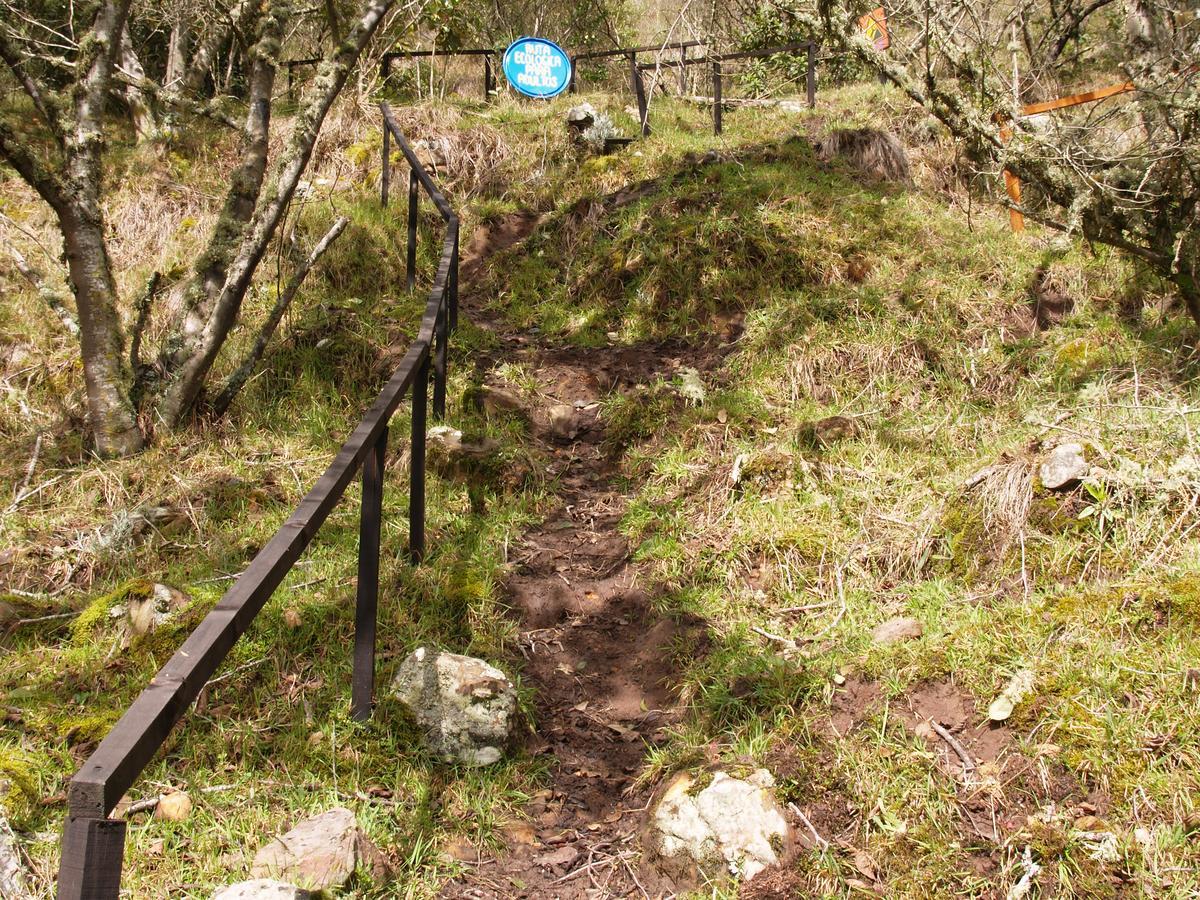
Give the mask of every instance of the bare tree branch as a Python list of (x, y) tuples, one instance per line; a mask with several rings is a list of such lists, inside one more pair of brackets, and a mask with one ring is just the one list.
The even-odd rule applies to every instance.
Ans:
[(34, 289), (59, 320), (66, 331), (73, 336), (78, 336), (80, 332), (77, 320), (67, 307), (64, 296), (46, 285), (44, 274), (30, 264), (16, 246), (10, 244), (8, 248), (18, 271)]
[(215, 415), (220, 416), (224, 414), (258, 365), (268, 344), (291, 304), (299, 288), (314, 265), (345, 229), (349, 221), (346, 217), (339, 217), (292, 275), (285, 287), (278, 297), (266, 321), (260, 330), (251, 349), (236, 369), (226, 380), (212, 406)]

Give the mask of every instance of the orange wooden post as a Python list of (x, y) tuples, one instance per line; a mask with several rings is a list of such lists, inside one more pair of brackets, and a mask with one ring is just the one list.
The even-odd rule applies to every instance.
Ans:
[[(1004, 169), (1004, 176), (1006, 191), (1014, 206), (1019, 208), (1021, 201), (1021, 186), (1020, 179), (1008, 170)], [(1023, 215), (1018, 208), (1010, 207), (1009, 213), (1011, 231), (1015, 233), (1024, 232), (1025, 224)], [(1012, 129), (1007, 125), (1002, 125), (1000, 129), (1000, 137), (1003, 142), (1007, 142), (1012, 137)]]
[[(1134, 91), (1135, 87), (1131, 81), (1103, 88), (1042, 102), (1025, 105), (1022, 109), (1022, 115), (1029, 116), (1101, 100), (1117, 95)], [(1019, 178), (1006, 169), (1004, 173), (1006, 191), (1012, 203), (1019, 207), (1021, 200), (1021, 186)], [(1010, 208), (1010, 225), (1013, 233), (1024, 231), (1024, 218), (1019, 209)], [(1003, 143), (1012, 138), (1012, 128), (1004, 122), (998, 113), (995, 121), (1000, 122), (1000, 137)]]

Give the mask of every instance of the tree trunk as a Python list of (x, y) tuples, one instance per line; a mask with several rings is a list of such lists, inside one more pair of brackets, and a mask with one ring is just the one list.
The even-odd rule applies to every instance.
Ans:
[(98, 208), (84, 200), (59, 211), (59, 223), (63, 234), (66, 259), (79, 314), (80, 338), (89, 416), (97, 452), (104, 456), (128, 456), (142, 449), (144, 443), (128, 393), (130, 374), (125, 362), (125, 347), (117, 305), (117, 293), (103, 234), (103, 227)]
[(190, 30), (186, 15), (179, 10), (172, 26), (169, 39), (167, 62), (163, 85), (168, 90), (178, 90), (181, 86), (187, 70), (187, 53)]
[[(238, 239), (236, 256), (231, 262), (223, 285), (204, 322), (189, 309), (181, 344), (172, 357), (173, 371), (155, 411), (159, 419), (173, 426), (181, 424), (199, 395), (210, 370), (238, 316), (244, 296), (307, 167), (325, 117), (344, 86), (350, 71), (395, 0), (367, 0), (360, 16), (342, 43), (322, 65), (311, 91), (311, 98), (297, 115), (288, 144), (276, 164), (270, 186), (259, 199), (258, 206)], [(213, 248), (234, 238), (228, 233), (222, 234), (219, 227), (213, 238)], [(209, 305), (208, 297), (197, 294), (196, 298)]]
[[(126, 84), (123, 90), (124, 96), (130, 111), (139, 142), (155, 139), (159, 132), (157, 118), (154, 112), (151, 99), (142, 89), (133, 84)], [(124, 30), (121, 39), (120, 66), (123, 72), (139, 81), (145, 80), (145, 72), (134, 50), (128, 31)]]
[(100, 197), (101, 183), (102, 116), (122, 42), (130, 0), (111, 0), (98, 12), (87, 54), (76, 64), (83, 74), (73, 89), (74, 125), (66, 140), (64, 176), (55, 208), (63, 235), (65, 253), (79, 316), (82, 355), (90, 420), (98, 453), (108, 456), (127, 456), (140, 450), (144, 444), (128, 394), (130, 380), (117, 304), (117, 291), (107, 250)]

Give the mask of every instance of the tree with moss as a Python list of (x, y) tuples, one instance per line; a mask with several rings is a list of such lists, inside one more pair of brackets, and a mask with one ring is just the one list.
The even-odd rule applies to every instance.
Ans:
[[(276, 80), (285, 32), (304, 11), (288, 0), (242, 1), (215, 16), (202, 32), (177, 33), (160, 81), (147, 77), (130, 36), (140, 31), (131, 0), (72, 5), (3, 0), (10, 12), (0, 29), (0, 52), (12, 90), (0, 113), (0, 157), (50, 205), (63, 237), (64, 254), (76, 310), (90, 427), (95, 448), (101, 455), (124, 456), (138, 452), (157, 428), (175, 428), (186, 422), (199, 406), (215, 360), (237, 322), (248, 289), (298, 190), (323, 122), (363, 52), (393, 6), (395, 0), (364, 0), (339, 29), (300, 105), (282, 153), (268, 159)], [(118, 294), (103, 206), (104, 155), (113, 131), (114, 96), (125, 99), (139, 133), (160, 129), (164, 113), (183, 118), (202, 116), (236, 129), (241, 137), (238, 158), (213, 231), (184, 282), (177, 287), (164, 340), (152, 357), (143, 358), (142, 338), (161, 287), (157, 275), (133, 301)], [(216, 393), (224, 406), (245, 380), (245, 362)], [(213, 71), (241, 71), (236, 93), (230, 80), (213, 79)], [(341, 233), (340, 221), (317, 247), (318, 252)], [(310, 256), (297, 274), (307, 271), (315, 257)], [(267, 330), (279, 321), (273, 312)]]
[[(887, 50), (878, 50), (857, 25), (866, 8), (835, 0), (819, 0), (814, 4), (776, 3), (748, 20), (761, 29), (763, 17), (786, 26), (784, 32), (822, 39), (825, 54), (852, 58), (881, 75), (934, 115), (962, 142), (976, 171), (997, 179), (1004, 169), (1018, 176), (1027, 189), (1019, 209), (1049, 226), (1122, 249), (1174, 284), (1192, 317), (1200, 324), (1200, 58), (1200, 16), (1182, 0), (1025, 0), (997, 5), (968, 0), (903, 0), (886, 5), (891, 41)], [(1025, 104), (1125, 81), (1133, 88), (1113, 100), (1087, 107), (1080, 122), (1023, 116)]]

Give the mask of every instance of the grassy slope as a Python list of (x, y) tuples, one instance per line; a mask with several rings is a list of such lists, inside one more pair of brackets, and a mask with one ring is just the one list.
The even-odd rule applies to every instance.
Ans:
[[(614, 213), (553, 223), (496, 278), (495, 302), (516, 320), (577, 342), (701, 333), (742, 311), (746, 329), (724, 370), (708, 375), (708, 401), (685, 409), (669, 390), (611, 398), (609, 426), (630, 442), (623, 463), (635, 500), (625, 526), (672, 610), (697, 613), (710, 621), (727, 649), (697, 663), (685, 687), (697, 700), (695, 719), (660, 759), (663, 768), (723, 761), (779, 760), (789, 800), (847, 810), (826, 817), (836, 836), (869, 854), (885, 896), (967, 895), (1007, 889), (1021, 874), (1016, 862), (1027, 845), (1046, 869), (1042, 882), (1062, 896), (1194, 896), (1197, 844), (1182, 822), (1197, 805), (1198, 689), (1186, 672), (1197, 661), (1200, 606), (1192, 525), (1200, 475), (1195, 455), (1196, 371), (1178, 311), (1162, 313), (1158, 294), (1113, 254), (1042, 234), (1014, 239), (995, 209), (977, 213), (972, 231), (938, 194), (869, 183), (841, 165), (818, 163), (806, 141), (763, 144), (701, 171)], [(952, 766), (938, 765), (939, 742), (921, 740), (900, 720), (936, 687), (973, 706), (972, 727), (1016, 670), (1032, 670), (1037, 686), (1003, 731), (1004, 754), (972, 789), (957, 789)], [(1097, 468), (1089, 484), (1063, 495), (1041, 489), (1033, 462), (1060, 440), (1082, 441)], [(1029, 334), (1031, 286), (1038, 266), (1077, 305), (1061, 325)], [(854, 872), (852, 854), (831, 852), (802, 861), (806, 889), (837, 896)], [(830, 716), (845, 705), (842, 678), (880, 693), (839, 740)], [(899, 614), (920, 619), (925, 637), (885, 647), (873, 644), (871, 628)], [(1092, 860), (1080, 831), (1110, 827), (1120, 843), (1116, 862)], [(844, 120), (893, 100), (861, 87), (822, 102), (843, 105)], [(801, 651), (766, 663), (752, 626), (800, 642)], [(856, 435), (824, 444), (813, 440), (813, 423), (834, 414), (854, 421)], [(976, 815), (1000, 817), (1001, 841), (980, 838), (959, 800)], [(989, 464), (997, 468), (972, 490), (961, 485)], [(744, 479), (736, 491), (728, 479), (739, 456)], [(1074, 821), (1094, 807), (1105, 824)]]
[[(827, 824), (870, 855), (889, 896), (925, 896), (934, 884), (960, 895), (1016, 881), (1015, 859), (1030, 842), (1059, 884), (1082, 896), (1113, 891), (1117, 871), (1155, 895), (1191, 896), (1195, 850), (1178, 823), (1196, 804), (1196, 695), (1185, 685), (1200, 599), (1187, 576), (1196, 545), (1172, 537), (1190, 526), (1198, 484), (1194, 465), (1173, 465), (1191, 451), (1193, 374), (1175, 314), (1119, 318), (1130, 297), (1156, 299), (1117, 259), (1043, 237), (1013, 240), (994, 211), (976, 212), (974, 230), (936, 194), (869, 184), (785, 137), (797, 120), (774, 112), (729, 114), (725, 139), (714, 142), (698, 109), (660, 107), (655, 138), (618, 157), (571, 163), (557, 126), (564, 99), (552, 105), (413, 115), (450, 133), (502, 137), (511, 150), (469, 215), (484, 218), (527, 205), (559, 212), (527, 248), (504, 260), (487, 291), (498, 309), (549, 337), (585, 343), (701, 333), (744, 311), (746, 331), (723, 371), (706, 374), (708, 402), (684, 409), (667, 390), (610, 399), (606, 412), (636, 499), (625, 525), (670, 609), (702, 613), (715, 629), (715, 651), (692, 667), (684, 690), (696, 701), (693, 720), (653, 761), (652, 775), (683, 766), (767, 760), (783, 773), (784, 792), (807, 810), (814, 798), (848, 809)], [(379, 383), (391, 344), (412, 332), (420, 300), (389, 301), (401, 251), (360, 170), (358, 184), (336, 200), (356, 221), (230, 422), (172, 437), (137, 461), (99, 466), (79, 460), (67, 437), (49, 441), (33, 483), (54, 482), (0, 519), (0, 542), (19, 551), (8, 580), (30, 593), (57, 587), (75, 564), (74, 586), (56, 600), (13, 598), (31, 613), (67, 605), (95, 613), (22, 629), (7, 639), (0, 688), (19, 714), (0, 725), (0, 763), (29, 789), (9, 802), (44, 876), (54, 872), (61, 782), (224, 588), (210, 578), (239, 570), (312, 482)], [(231, 657), (218, 683), (139, 784), (135, 799), (169, 785), (190, 787), (199, 807), (186, 824), (139, 820), (130, 831), (126, 882), (136, 896), (162, 896), (170, 886), (201, 897), (244, 865), (222, 854), (249, 853), (302, 812), (345, 801), (401, 866), (410, 894), (427, 894), (451, 865), (438, 851), (456, 833), (482, 843), (539, 783), (537, 761), (519, 760), (483, 774), (444, 770), (422, 757), (388, 700), (367, 726), (346, 720), (356, 528), (352, 495)], [(1111, 801), (1104, 813), (1122, 839), (1119, 864), (1093, 864), (1062, 814), (1007, 838), (983, 876), (975, 862), (992, 847), (967, 831), (953, 778), (897, 715), (922, 682), (951, 679), (983, 709), (1016, 668), (1035, 669), (1038, 689), (1013, 717), (1013, 752)], [(498, 658), (509, 634), (495, 610), (505, 542), (536, 514), (546, 485), (495, 494), (486, 517), (472, 517), (463, 486), (432, 480), (431, 564), (412, 573), (404, 564), (403, 466), (387, 496), (383, 672), (419, 640)], [(964, 477), (1007, 454), (1020, 463), (1031, 441), (1081, 432), (1108, 472), (1104, 488), (1063, 501), (1037, 494), (1027, 526), (998, 478), (983, 497), (958, 490)], [(52, 336), (30, 306), (5, 306), (6, 327), (39, 366), (34, 380), (4, 399), (4, 483), (19, 486), (34, 441), (19, 402), (47, 412), (36, 425), (51, 428), (55, 397), (79, 390), (67, 342)], [(136, 577), (182, 586), (194, 600), (173, 626), (122, 652), (104, 612)], [(80, 552), (79, 540), (121, 507), (168, 502), (190, 511), (194, 526), (109, 559)], [(1018, 336), (1034, 268), (1041, 262), (1079, 303), (1065, 324), (1033, 337)], [(882, 699), (843, 741), (827, 730), (835, 673), (878, 684)], [(647, 177), (679, 175), (679, 181), (611, 214), (565, 215), (567, 208)], [(800, 862), (811, 890), (843, 895), (854, 855), (835, 851)], [(897, 613), (922, 619), (922, 640), (875, 648), (870, 627)], [(854, 418), (859, 435), (827, 447), (813, 446), (808, 423), (833, 413)], [(872, 90), (823, 95), (821, 117), (864, 118)], [(776, 656), (749, 627), (808, 641), (805, 655)], [(28, 196), (6, 192), (6, 212), (37, 225)], [(361, 167), (373, 143), (363, 125), (344, 155)], [(719, 145), (730, 161), (698, 169), (687, 160)], [(354, 799), (382, 784), (396, 805)], [(744, 453), (742, 490), (729, 490), (729, 470)], [(519, 434), (502, 433), (507, 455), (524, 459)], [(486, 345), (487, 335), (466, 328), (459, 347)], [(175, 234), (167, 249), (186, 260), (188, 238)], [(403, 451), (404, 417), (394, 427), (394, 459)], [(1152, 846), (1138, 845), (1133, 828), (1146, 827)], [(1169, 734), (1166, 744), (1145, 753), (1147, 739)], [(361, 884), (355, 896), (393, 895)], [(312, 232), (330, 213), (314, 205)], [(831, 603), (799, 615), (782, 609)], [(459, 365), (454, 397), (468, 384)]]

